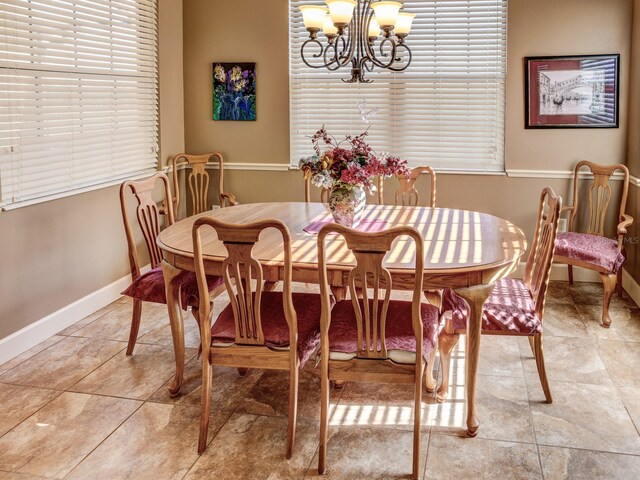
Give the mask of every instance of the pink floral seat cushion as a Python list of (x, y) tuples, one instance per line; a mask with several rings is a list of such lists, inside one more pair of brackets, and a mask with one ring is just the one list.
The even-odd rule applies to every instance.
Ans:
[[(501, 332), (528, 335), (542, 332), (541, 322), (535, 312), (535, 307), (530, 292), (521, 280), (507, 278), (497, 281), (489, 297), (484, 305), (482, 321), (482, 332)], [(468, 310), (466, 302), (451, 289), (445, 289), (443, 295), (442, 312), (451, 312), (455, 332), (465, 332), (468, 316)]]
[[(391, 359), (400, 363), (415, 363), (416, 339), (413, 331), (412, 316), (412, 303), (408, 301), (390, 300), (386, 320), (385, 338), (387, 351)], [(358, 337), (357, 326), (354, 308), (351, 300), (344, 300), (337, 303), (332, 311), (329, 333), (329, 346), (331, 353), (351, 354), (347, 356), (336, 356), (335, 358), (347, 360), (354, 357), (358, 349), (357, 341)], [(423, 355), (426, 359), (437, 344), (439, 317), (438, 309), (432, 305), (424, 303), (421, 306), (421, 315), (423, 323)], [(393, 353), (408, 352), (413, 354), (410, 361), (404, 361), (401, 356), (394, 357)], [(369, 300), (370, 312), (373, 312), (373, 300)], [(378, 312), (382, 310), (382, 301), (380, 300), (380, 306)], [(362, 309), (362, 300), (360, 300)]]
[[(134, 281), (122, 294), (143, 301), (157, 303), (166, 304), (165, 284), (162, 269), (161, 267), (157, 267), (144, 274)], [(180, 294), (181, 307), (186, 310), (188, 306), (198, 306), (198, 287), (195, 273), (185, 271), (180, 273), (176, 280), (181, 285)], [(207, 276), (207, 280), (209, 292), (223, 284), (223, 278), (219, 276)]]
[(619, 270), (625, 259), (624, 254), (618, 251), (618, 246), (617, 241), (603, 236), (574, 232), (565, 232), (563, 233), (558, 233), (555, 248), (555, 255), (563, 256), (575, 260), (580, 260), (596, 266), (600, 267), (609, 272), (615, 273)]
[[(302, 367), (314, 352), (320, 341), (320, 328), (321, 300), (319, 294), (299, 293), (293, 293), (292, 298), (297, 317), (298, 337), (297, 346), (301, 365)], [(288, 348), (290, 344), (289, 339), (289, 328), (284, 313), (282, 292), (262, 292), (260, 305), (261, 321), (266, 345), (273, 348)], [(213, 344), (235, 344), (235, 322), (231, 305), (230, 303), (219, 315), (211, 330)]]

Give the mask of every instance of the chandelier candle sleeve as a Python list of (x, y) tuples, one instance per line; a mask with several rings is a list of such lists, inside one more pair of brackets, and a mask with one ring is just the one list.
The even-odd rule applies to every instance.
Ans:
[[(315, 5), (304, 5), (299, 7), (302, 13), (304, 25), (309, 33), (309, 38), (301, 45), (301, 59), (310, 68), (325, 68), (330, 71), (336, 71), (344, 67), (351, 66), (351, 77), (342, 81), (349, 83), (369, 83), (374, 80), (367, 78), (367, 72), (373, 72), (376, 68), (393, 72), (402, 72), (411, 64), (412, 53), (405, 40), (410, 31), (415, 14), (400, 11), (403, 3), (395, 1), (348, 0), (325, 0), (327, 7)], [(324, 34), (325, 41), (318, 35), (321, 30)], [(384, 32), (383, 38), (379, 37)]]

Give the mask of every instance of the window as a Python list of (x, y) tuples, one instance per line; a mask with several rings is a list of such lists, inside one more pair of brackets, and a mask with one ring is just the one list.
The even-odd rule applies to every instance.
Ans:
[(299, 158), (312, 154), (308, 137), (323, 124), (336, 136), (348, 133), (355, 134), (369, 127), (370, 141), (377, 151), (388, 151), (408, 160), (411, 165), (426, 164), (445, 171), (504, 172), (504, 115), (506, 67), (506, 34), (507, 0), (470, 0), (404, 1), (405, 10), (417, 14), (407, 42), (413, 52), (413, 61), (407, 70), (397, 73), (375, 70), (367, 75), (375, 82), (368, 84), (345, 84), (340, 79), (350, 77), (347, 66), (335, 72), (307, 67), (300, 58), (300, 46), (308, 38), (298, 8), (302, 4), (324, 4), (321, 0), (290, 0), (290, 69), (291, 163), (296, 166)]
[(156, 0), (3, 0), (0, 4), (0, 206), (8, 209), (117, 182), (124, 178), (150, 173), (157, 166), (157, 33)]

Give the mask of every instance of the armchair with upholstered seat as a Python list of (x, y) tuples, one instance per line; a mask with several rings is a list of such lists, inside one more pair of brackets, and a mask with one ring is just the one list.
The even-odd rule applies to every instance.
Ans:
[[(625, 259), (624, 248), (624, 238), (634, 219), (625, 212), (629, 180), (629, 172), (626, 166), (621, 164), (607, 166), (581, 160), (575, 167), (572, 205), (563, 208), (563, 212), (569, 212), (568, 231), (564, 233), (559, 233), (553, 262), (567, 264), (569, 282), (573, 285), (573, 267), (577, 266), (598, 272), (602, 280), (604, 289), (602, 319), (602, 327), (610, 327), (609, 307), (613, 293), (618, 286), (618, 295), (622, 296), (621, 276), (623, 263)], [(607, 214), (612, 198), (611, 177), (618, 170), (623, 173), (623, 180), (617, 218), (616, 239), (605, 237)], [(583, 232), (576, 231), (576, 218), (582, 205), (579, 199), (579, 179), (584, 166), (594, 179), (588, 189), (587, 218), (587, 225)]]

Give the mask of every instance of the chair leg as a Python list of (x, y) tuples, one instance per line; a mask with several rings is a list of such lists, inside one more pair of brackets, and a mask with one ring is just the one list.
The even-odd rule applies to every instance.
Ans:
[(420, 467), (420, 462), (421, 458), (420, 454), (421, 432), (422, 395), (422, 371), (423, 365), (422, 361), (417, 361), (416, 364), (415, 393), (414, 416), (413, 456), (412, 467), (412, 480), (418, 480)]
[(288, 437), (286, 458), (291, 460), (295, 442), (297, 415), (298, 389), (298, 383), (299, 369), (296, 364), (296, 367), (290, 371), (290, 390), (289, 407), (288, 430)]
[(250, 369), (246, 368), (238, 367), (237, 370), (240, 377), (242, 377), (246, 376), (249, 370)]
[(142, 306), (142, 301), (135, 299), (133, 301), (132, 321), (131, 324), (130, 334), (127, 347), (126, 354), (128, 356), (132, 355), (136, 343), (140, 325), (141, 320)]
[(533, 338), (536, 364), (539, 376), (546, 400), (546, 402), (550, 404), (553, 401), (552, 396), (548, 382), (545, 367), (543, 349), (543, 338), (542, 333), (536, 333)]
[(319, 449), (318, 472), (321, 475), (325, 473), (326, 467), (327, 441), (328, 441), (328, 417), (329, 395), (330, 388), (328, 374), (328, 369), (323, 366), (321, 374), (321, 408), (320, 431)]
[(453, 349), (459, 341), (459, 334), (450, 334), (444, 330), (440, 333), (439, 340), (439, 345), (442, 379), (440, 386), (437, 391), (436, 396), (437, 401), (441, 403), (446, 400), (448, 393), (448, 389), (450, 369), (450, 365), (451, 353)]
[(433, 369), (435, 361), (436, 352), (435, 348), (430, 352), (428, 362), (425, 369), (424, 376), (425, 387), (426, 391), (431, 393), (435, 390), (437, 385), (437, 381), (434, 377), (433, 373)]
[(532, 354), (535, 359), (536, 354), (535, 347), (535, 342), (534, 337), (530, 336), (526, 337), (528, 338)]
[(571, 265), (567, 265), (568, 273), (568, 280), (570, 285), (573, 285), (573, 266)]
[(622, 268), (619, 268), (618, 272), (617, 273), (617, 292), (618, 298), (622, 298), (623, 296), (622, 276)]
[(609, 308), (612, 297), (616, 287), (617, 279), (617, 274), (605, 274), (601, 273), (600, 275), (603, 283), (604, 291), (603, 305), (602, 320), (602, 327), (609, 328), (611, 324), (611, 319), (609, 315)]
[(263, 287), (263, 291), (267, 292), (271, 292), (274, 291), (278, 284), (278, 282), (268, 281), (264, 281)]
[(207, 444), (208, 431), (210, 412), (211, 393), (212, 383), (212, 377), (213, 369), (208, 360), (208, 352), (203, 352), (202, 371), (201, 411), (198, 451), (199, 454), (203, 453), (206, 448)]

